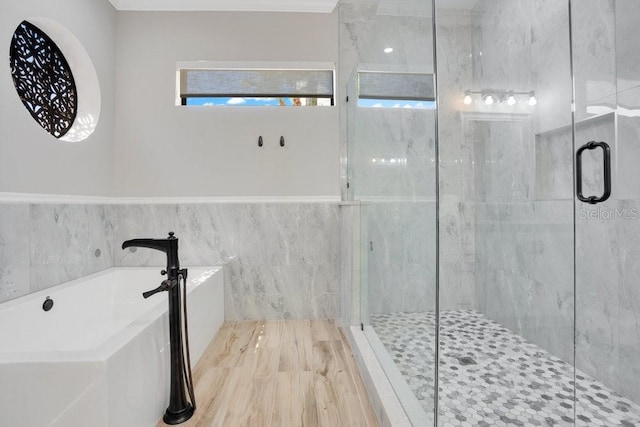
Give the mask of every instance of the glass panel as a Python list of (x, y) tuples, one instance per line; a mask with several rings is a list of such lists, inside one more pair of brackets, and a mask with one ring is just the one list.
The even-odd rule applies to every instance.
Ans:
[[(590, 204), (575, 200), (576, 242), (576, 425), (640, 426), (640, 281), (640, 179), (637, 164), (640, 154), (640, 50), (637, 42), (640, 32), (637, 22), (640, 15), (640, 3), (634, 0), (582, 0), (572, 2), (572, 30), (575, 83), (575, 149), (591, 141), (605, 141), (611, 148), (612, 196), (602, 203)], [(600, 196), (604, 189), (604, 170), (602, 150), (586, 150), (582, 157), (582, 184), (584, 196)]]
[(572, 94), (568, 0), (510, 0), (436, 1), (439, 153), (439, 256), (440, 270), (439, 425), (571, 425), (574, 418), (574, 321), (572, 116), (571, 112)]
[[(418, 77), (425, 98), (433, 97), (432, 88), (422, 83), (433, 79), (431, 6), (430, 1), (406, 2), (384, 0), (367, 16), (371, 2), (344, 2), (341, 7), (341, 14), (351, 12), (351, 16), (341, 16), (341, 20), (349, 21), (349, 31), (363, 31), (348, 39), (357, 42), (357, 59), (348, 87), (350, 101), (348, 106), (349, 176), (349, 197), (361, 201), (360, 236), (361, 315), (365, 333), (413, 425), (433, 425), (435, 374), (436, 244), (436, 204), (435, 103), (424, 99), (421, 105), (410, 105), (405, 91), (398, 90), (403, 85), (386, 85), (383, 92), (391, 88), (399, 98), (391, 106), (379, 99), (368, 108), (358, 105), (359, 96), (357, 83), (358, 75)], [(380, 97), (380, 86), (376, 86), (367, 95)]]

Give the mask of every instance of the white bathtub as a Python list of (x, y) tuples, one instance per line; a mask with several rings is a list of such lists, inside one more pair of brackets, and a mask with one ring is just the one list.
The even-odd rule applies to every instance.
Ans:
[[(40, 427), (44, 426), (77, 427), (136, 427), (155, 426), (168, 404), (169, 379), (168, 297), (166, 291), (143, 300), (141, 293), (157, 287), (163, 278), (159, 273), (162, 268), (114, 268), (11, 301), (0, 304), (0, 426)], [(189, 268), (188, 287), (189, 330), (192, 366), (196, 363), (224, 320), (223, 276), (221, 267)], [(48, 295), (54, 302), (53, 308), (46, 313), (41, 306)]]

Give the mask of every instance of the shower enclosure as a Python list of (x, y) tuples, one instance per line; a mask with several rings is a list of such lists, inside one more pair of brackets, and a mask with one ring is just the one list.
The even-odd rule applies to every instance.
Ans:
[[(640, 3), (636, 0), (455, 0), (363, 0), (356, 9), (351, 1), (341, 2), (341, 39), (357, 40), (353, 70), (347, 78), (348, 199), (358, 202), (360, 319), (362, 329), (413, 425), (577, 425), (640, 426), (640, 169), (640, 25)], [(371, 75), (378, 83), (378, 91), (370, 90)], [(414, 89), (406, 91), (398, 79)]]

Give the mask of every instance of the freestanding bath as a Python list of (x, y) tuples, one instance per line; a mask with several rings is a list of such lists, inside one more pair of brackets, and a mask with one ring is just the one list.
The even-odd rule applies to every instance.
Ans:
[[(114, 268), (14, 300), (0, 304), (0, 425), (28, 427), (52, 426), (57, 427), (138, 427), (155, 426), (168, 404), (169, 386), (169, 352), (167, 303), (165, 298), (143, 299), (141, 295), (161, 279), (158, 268)], [(196, 363), (224, 320), (222, 267), (189, 268), (188, 288), (190, 344), (192, 363)], [(49, 311), (44, 311), (43, 305), (47, 297), (54, 303)]]

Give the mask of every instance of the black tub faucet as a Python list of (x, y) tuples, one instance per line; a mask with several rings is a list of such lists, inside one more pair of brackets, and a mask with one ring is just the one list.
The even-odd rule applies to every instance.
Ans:
[(167, 259), (167, 268), (164, 274), (168, 274), (169, 279), (176, 279), (180, 269), (178, 254), (178, 239), (174, 236), (174, 232), (168, 232), (169, 237), (165, 239), (155, 239), (149, 238), (128, 240), (122, 243), (122, 249), (125, 249), (129, 247), (143, 247), (158, 250), (166, 253)]
[[(164, 239), (157, 239), (149, 238), (128, 240), (122, 243), (122, 250), (131, 247), (137, 247), (148, 248), (164, 252), (167, 257), (167, 268), (160, 273), (168, 276), (158, 288), (143, 293), (143, 297), (147, 298), (162, 291), (167, 291), (169, 295), (170, 374), (170, 392), (169, 405), (163, 417), (164, 422), (172, 425), (181, 423), (187, 420), (193, 415), (195, 408), (195, 403), (188, 348), (185, 361), (182, 334), (183, 325), (180, 286), (180, 275), (182, 279), (184, 296), (185, 323), (186, 321), (186, 287), (187, 269), (181, 270), (178, 255), (178, 241), (173, 232), (168, 232), (169, 236)], [(188, 373), (186, 385), (189, 389), (191, 404), (187, 399), (185, 391), (185, 377)], [(184, 324), (186, 335), (186, 324)]]

